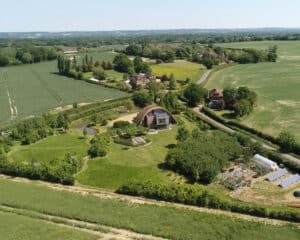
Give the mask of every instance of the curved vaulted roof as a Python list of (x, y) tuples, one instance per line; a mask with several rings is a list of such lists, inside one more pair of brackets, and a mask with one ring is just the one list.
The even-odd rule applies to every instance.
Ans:
[(155, 104), (151, 104), (153, 105), (150, 105), (146, 107), (140, 112), (139, 113), (135, 119), (135, 122), (140, 125), (141, 123), (142, 125), (143, 120), (148, 113), (154, 110), (162, 110), (168, 113), (174, 123), (176, 123), (176, 121), (172, 115), (171, 113), (170, 113), (165, 109)]

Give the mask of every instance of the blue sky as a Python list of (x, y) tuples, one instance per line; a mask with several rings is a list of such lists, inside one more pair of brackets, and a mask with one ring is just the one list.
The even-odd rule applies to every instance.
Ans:
[(300, 27), (300, 0), (253, 0), (249, 1), (237, 0), (157, 0), (77, 0), (26, 0), (22, 1), (18, 0), (1, 0), (0, 4), (1, 8), (0, 21), (0, 32), (13, 31), (76, 31), (85, 30), (89, 31), (112, 30), (151, 29), (199, 28), (243, 28), (266, 27)]

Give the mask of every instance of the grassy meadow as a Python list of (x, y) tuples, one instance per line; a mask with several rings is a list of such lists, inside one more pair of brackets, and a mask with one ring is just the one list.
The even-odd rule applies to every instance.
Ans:
[(9, 161), (18, 162), (28, 163), (32, 161), (37, 162), (48, 162), (56, 158), (59, 159), (63, 159), (67, 153), (75, 153), (80, 158), (86, 157), (89, 146), (88, 140), (80, 137), (83, 135), (80, 133), (72, 132), (64, 135), (51, 136), (36, 143), (26, 146), (18, 145), (13, 147), (11, 151), (9, 152), (8, 157)]
[[(170, 130), (159, 131), (158, 134), (151, 135), (147, 135), (147, 138), (153, 142), (149, 145), (129, 148), (119, 144), (113, 143), (110, 146), (109, 154), (103, 158), (90, 159), (88, 162), (88, 168), (77, 176), (77, 181), (81, 184), (104, 188), (111, 190), (115, 190), (129, 180), (144, 181), (150, 180), (157, 183), (168, 182), (175, 179), (171, 179), (170, 176), (177, 177), (169, 171), (161, 169), (159, 165), (163, 163), (168, 150), (167, 145), (176, 143), (176, 137), (178, 126), (176, 125)], [(191, 129), (195, 127), (195, 126), (182, 117), (179, 118), (185, 123), (187, 128)]]
[(231, 86), (235, 87), (242, 86), (247, 86), (254, 90), (258, 93), (258, 105), (251, 115), (242, 120), (247, 125), (261, 130), (269, 134), (278, 135), (283, 129), (292, 132), (300, 142), (300, 127), (299, 123), (300, 115), (300, 96), (299, 92), (300, 86), (300, 41), (266, 41), (264, 42), (254, 42), (236, 43), (220, 44), (221, 46), (228, 47), (245, 48), (250, 47), (264, 49), (277, 44), (279, 57), (277, 63), (263, 63), (255, 64), (237, 65), (218, 71), (212, 75), (206, 87), (209, 88), (223, 88), (227, 86)]
[(1, 239), (10, 240), (40, 240), (42, 235), (42, 240), (54, 240), (52, 239), (61, 240), (93, 240), (100, 239), (97, 237), (92, 235), (92, 234), (69, 228), (64, 227), (50, 223), (45, 222), (35, 219), (10, 213), (5, 213), (0, 211), (0, 231)]
[(116, 52), (110, 51), (102, 51), (104, 50), (100, 48), (98, 49), (93, 49), (86, 52), (82, 52), (78, 53), (77, 58), (79, 58), (78, 60), (80, 63), (80, 59), (86, 55), (86, 54), (90, 57), (92, 57), (94, 61), (100, 61), (100, 62), (104, 60), (105, 61), (110, 61), (112, 62), (114, 58), (117, 54)]
[(164, 75), (165, 74), (169, 76), (169, 75), (173, 73), (175, 77), (176, 80), (186, 80), (186, 78), (190, 78), (192, 82), (199, 80), (205, 71), (206, 69), (204, 66), (196, 63), (188, 62), (183, 60), (179, 60), (172, 63), (166, 63), (151, 65), (152, 70), (155, 75), (160, 76)]
[[(89, 195), (83, 195), (66, 191), (62, 191), (51, 189), (45, 186), (40, 186), (36, 184), (16, 182), (9, 180), (0, 179), (0, 204), (56, 216), (60, 216), (71, 219), (76, 219), (94, 223), (126, 229), (137, 232), (150, 234), (176, 240), (192, 240), (201, 239), (205, 240), (230, 239), (255, 239), (276, 240), (282, 239), (282, 236), (290, 240), (299, 239), (300, 232), (297, 228), (290, 225), (280, 226), (272, 226), (264, 223), (252, 222), (221, 215), (217, 215), (170, 207), (165, 207), (143, 204), (136, 204), (114, 199), (107, 199)], [(4, 228), (0, 228), (0, 233), (7, 230)]]
[[(65, 77), (56, 74), (56, 61), (52, 61), (35, 64), (0, 68), (0, 105), (1, 111), (0, 120), (0, 124), (7, 123), (9, 122), (11, 117), (10, 103), (16, 113), (14, 119), (21, 119), (32, 115), (36, 115), (57, 107), (71, 104), (75, 102), (92, 102), (121, 97), (125, 95), (125, 93), (112, 89), (110, 89)], [(6, 89), (8, 89), (9, 97)]]

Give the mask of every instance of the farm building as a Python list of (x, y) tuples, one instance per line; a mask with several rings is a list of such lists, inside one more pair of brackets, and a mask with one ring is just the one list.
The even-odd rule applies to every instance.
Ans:
[(275, 171), (279, 170), (279, 168), (277, 164), (277, 163), (274, 162), (258, 154), (257, 153), (254, 157), (254, 162), (258, 165), (262, 167), (270, 170)]
[(176, 124), (176, 121), (173, 116), (169, 112), (162, 108), (156, 105), (150, 105), (142, 110), (137, 116), (135, 120), (138, 125), (141, 125), (146, 127), (158, 129), (159, 128), (165, 128), (172, 124)]
[(213, 109), (220, 109), (224, 107), (224, 100), (223, 91), (221, 90), (216, 89), (212, 89), (211, 91), (210, 89), (208, 96), (209, 102), (208, 106)]
[(145, 87), (146, 85), (152, 81), (156, 81), (156, 77), (155, 76), (151, 74), (140, 73), (136, 75), (135, 74), (132, 78), (131, 76), (130, 82), (129, 82), (133, 89), (137, 88), (141, 86)]

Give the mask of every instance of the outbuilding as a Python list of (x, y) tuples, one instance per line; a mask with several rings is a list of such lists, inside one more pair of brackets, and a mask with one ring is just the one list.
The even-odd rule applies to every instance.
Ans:
[(275, 171), (279, 170), (278, 164), (273, 161), (258, 154), (257, 153), (254, 157), (254, 162), (258, 165), (266, 169), (270, 170)]

